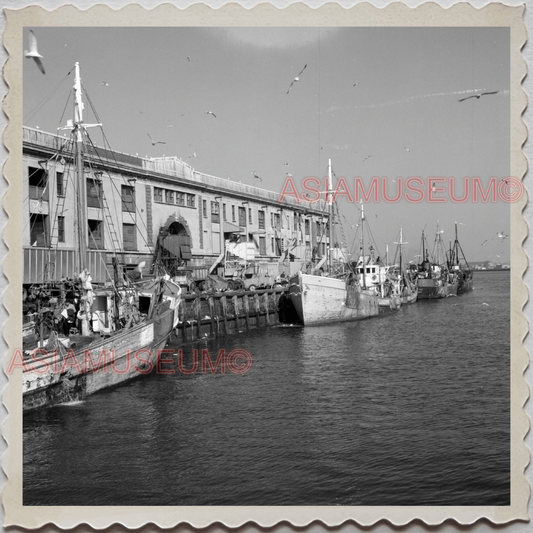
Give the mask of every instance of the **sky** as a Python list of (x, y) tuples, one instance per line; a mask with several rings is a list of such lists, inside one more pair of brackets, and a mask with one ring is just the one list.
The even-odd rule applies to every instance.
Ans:
[[(201, 172), (281, 192), (290, 172), (300, 194), (304, 177), (324, 178), (331, 158), (335, 185), (342, 176), (351, 187), (356, 176), (368, 185), (373, 177), (386, 178), (392, 197), (397, 178), (419, 177), (425, 182), (436, 176), (454, 177), (460, 184), (465, 177), (478, 176), (483, 184), (493, 177), (502, 180), (510, 174), (509, 31), (505, 28), (166, 28), (34, 28), (46, 72), (43, 76), (31, 59), (24, 60), (24, 125), (53, 133), (72, 116), (71, 93), (74, 63), (79, 61), (86, 102), (86, 122), (101, 122), (111, 149), (144, 157), (177, 156)], [(468, 261), (509, 262), (509, 239), (502, 240), (497, 234), (510, 234), (509, 205), (500, 200), (495, 203), (452, 202), (445, 186), (446, 204), (383, 201), (365, 203), (366, 219), (382, 255), (387, 242), (391, 251), (402, 227), (408, 260), (419, 253), (421, 234), (424, 229), (431, 247), (438, 224), (446, 243), (454, 237), (454, 222), (458, 222), (459, 238)], [(347, 244), (353, 244), (352, 232), (360, 217), (360, 206), (344, 198), (339, 201)], [(458, 102), (465, 97), (494, 90), (498, 93)], [(95, 144), (104, 144), (96, 131), (91, 133)], [(151, 145), (150, 137), (165, 144)], [(298, 81), (289, 86), (306, 65)], [(23, 34), (27, 43), (28, 27)]]

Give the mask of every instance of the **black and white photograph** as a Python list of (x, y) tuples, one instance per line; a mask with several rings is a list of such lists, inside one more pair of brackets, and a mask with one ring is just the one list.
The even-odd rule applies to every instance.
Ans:
[(521, 305), (514, 289), (526, 262), (515, 254), (525, 233), (519, 207), (525, 205), (524, 165), (512, 162), (520, 140), (512, 126), (520, 115), (513, 110), (515, 36), (509, 24), (361, 25), (347, 22), (335, 25), (231, 24), (25, 24), (20, 28), (22, 99), (16, 221), (21, 245), (18, 251), (20, 340), (3, 366), (10, 379), (22, 381), (17, 403), (21, 419), (20, 488), (23, 508), (82, 507), (266, 507), (287, 508), (417, 507), (436, 508), (472, 508), (476, 517), (491, 516), (491, 508), (512, 508), (513, 483), (523, 491), (524, 480), (512, 478), (512, 405), (513, 353), (522, 354)]

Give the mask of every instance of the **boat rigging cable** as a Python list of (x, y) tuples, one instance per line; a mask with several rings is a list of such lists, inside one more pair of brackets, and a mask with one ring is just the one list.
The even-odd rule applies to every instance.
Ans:
[[(138, 218), (141, 222), (141, 227), (145, 230), (144, 234), (141, 231), (141, 236), (145, 245), (152, 254), (154, 253), (154, 245), (147, 241), (144, 235), (148, 235), (148, 229), (143, 218), (137, 211), (136, 205), (135, 210), (139, 216)], [(118, 161), (116, 160), (115, 153), (112, 149), (102, 126), (100, 127), (104, 144), (104, 148), (112, 157), (114, 162), (118, 167)], [(97, 122), (101, 123), (98, 114), (86, 89), (82, 84), (87, 100)], [(97, 147), (92, 142), (89, 136), (87, 135), (98, 161), (104, 166), (104, 164), (98, 153)], [(113, 180), (110, 180), (111, 185), (121, 199), (121, 194)], [(129, 211), (133, 223), (138, 224), (138, 220), (133, 216), (133, 212)], [(122, 180), (125, 185), (129, 185), (126, 178), (122, 175)], [(113, 202), (115, 199), (115, 195), (113, 195)]]
[[(34, 109), (29, 111), (29, 116), (28, 114), (24, 120), (23, 118), (23, 124), (27, 126), (27, 122), (33, 118), (59, 89), (60, 85), (64, 83), (64, 82), (72, 72), (72, 70), (67, 73), (67, 74), (46, 97), (39, 103), (38, 103)], [(67, 106), (70, 99), (70, 91), (69, 94), (69, 99), (66, 104), (61, 117), (60, 124), (61, 124)]]

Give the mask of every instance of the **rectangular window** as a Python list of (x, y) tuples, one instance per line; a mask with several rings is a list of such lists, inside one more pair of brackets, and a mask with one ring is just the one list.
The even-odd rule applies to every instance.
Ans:
[(296, 231), (298, 228), (298, 216), (295, 212), (294, 217), (294, 230)]
[(239, 226), (244, 227), (247, 225), (246, 222), (246, 211), (245, 207), (243, 207), (239, 206)]
[(102, 183), (99, 181), (88, 177), (87, 182), (87, 207), (102, 208), (103, 201), (102, 200)]
[(36, 214), (30, 214), (30, 232), (31, 246), (35, 246), (42, 247), (48, 246), (48, 238), (47, 217), (46, 215)]
[(93, 249), (104, 249), (104, 244), (103, 225), (102, 221), (96, 220), (88, 220), (88, 248)]
[(232, 222), (236, 222), (236, 218), (235, 207), (233, 204), (232, 209)]
[(155, 187), (154, 188), (154, 202), (157, 202), (162, 203), (163, 201), (163, 189)]
[(265, 229), (265, 212), (261, 210), (259, 211), (258, 212), (258, 225), (259, 229)]
[(33, 200), (48, 200), (47, 187), (47, 172), (40, 168), (28, 167), (29, 177), (29, 198)]
[(215, 201), (211, 201), (211, 218), (213, 223), (218, 223), (220, 222), (219, 203)]
[(177, 192), (176, 195), (176, 204), (179, 205), (184, 206), (185, 204), (185, 193), (179, 192)]
[(207, 201), (205, 200), (202, 201), (203, 209), (203, 215), (206, 219), (208, 217), (207, 208)]
[(187, 202), (187, 206), (190, 207), (195, 207), (195, 195), (191, 194), (187, 194), (186, 196)]
[(132, 251), (137, 249), (136, 242), (136, 226), (133, 224), (127, 224), (123, 223), (123, 244), (124, 250)]
[(274, 213), (274, 225), (273, 227), (277, 229), (281, 229), (281, 215), (278, 213)]
[(252, 210), (251, 206), (248, 210), (249, 218), (249, 224), (252, 224), (253, 221), (252, 216)]
[(305, 221), (305, 235), (310, 235), (310, 222), (307, 218)]
[(223, 220), (225, 221), (227, 220), (226, 205), (227, 204), (223, 204)]
[(133, 186), (121, 185), (122, 209), (123, 212), (135, 212), (135, 190)]
[(56, 172), (56, 178), (57, 196), (65, 196), (64, 177), (64, 173), (62, 172)]
[(58, 242), (64, 243), (65, 241), (65, 217), (63, 216), (58, 216), (57, 219), (58, 231), (57, 229), (58, 238)]
[(265, 256), (266, 254), (266, 237), (262, 236), (260, 236), (259, 239), (259, 253), (260, 255)]
[(166, 190), (165, 191), (165, 202), (168, 204), (173, 204), (174, 202), (174, 191)]

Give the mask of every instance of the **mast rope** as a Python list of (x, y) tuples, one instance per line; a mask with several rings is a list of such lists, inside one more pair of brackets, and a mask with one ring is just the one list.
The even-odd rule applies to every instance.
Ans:
[[(72, 72), (72, 70), (67, 73), (67, 75), (63, 78), (62, 78), (56, 86), (46, 97), (31, 110), (28, 113), (28, 114), (24, 120), (24, 125), (27, 125), (27, 122), (33, 118), (59, 89), (60, 85), (64, 83), (64, 82)], [(69, 98), (67, 101), (67, 105), (70, 98), (70, 89), (69, 91)]]

